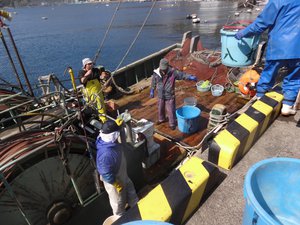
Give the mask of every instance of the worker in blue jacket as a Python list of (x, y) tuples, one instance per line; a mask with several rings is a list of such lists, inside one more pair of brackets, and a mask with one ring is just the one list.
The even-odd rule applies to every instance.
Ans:
[(124, 153), (124, 148), (117, 140), (120, 135), (120, 126), (114, 121), (108, 119), (103, 125), (99, 135), (96, 141), (97, 153), (96, 161), (97, 169), (104, 184), (104, 186), (108, 194), (111, 207), (114, 215), (122, 216), (125, 212), (125, 206), (127, 202), (131, 208), (133, 206), (138, 202), (138, 198), (133, 184), (131, 180), (127, 174), (127, 168), (126, 161)]
[(175, 99), (175, 81), (184, 79), (193, 81), (197, 81), (197, 77), (193, 75), (187, 74), (171, 67), (169, 65), (168, 61), (164, 58), (160, 60), (159, 68), (155, 69), (152, 77), (152, 81), (150, 93), (150, 97), (154, 99), (154, 90), (157, 89), (158, 99), (158, 120), (156, 124), (160, 124), (167, 121), (165, 115), (165, 107), (167, 111), (169, 121), (169, 125), (172, 130), (176, 130), (176, 117), (175, 112), (176, 108)]
[(300, 0), (269, 0), (267, 4), (259, 16), (255, 20), (255, 21), (245, 28), (236, 33), (235, 37), (239, 40), (245, 37), (262, 34), (266, 30), (268, 30), (268, 41), (265, 66), (257, 86), (257, 97), (261, 97), (266, 92), (274, 85), (278, 70), (283, 67), (288, 67), (288, 74), (284, 77), (282, 87), (284, 96), (283, 105), (281, 111), (282, 115), (292, 115), (296, 114), (295, 103), (300, 86)]

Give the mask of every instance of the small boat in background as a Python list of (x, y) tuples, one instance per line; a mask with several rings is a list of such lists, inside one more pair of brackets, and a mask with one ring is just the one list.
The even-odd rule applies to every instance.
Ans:
[(193, 19), (197, 18), (197, 14), (188, 14), (186, 17), (186, 19)]
[(192, 19), (192, 23), (200, 23), (200, 18), (197, 17), (197, 18)]
[(46, 20), (49, 18), (44, 16), (42, 17), (41, 18), (41, 19)]

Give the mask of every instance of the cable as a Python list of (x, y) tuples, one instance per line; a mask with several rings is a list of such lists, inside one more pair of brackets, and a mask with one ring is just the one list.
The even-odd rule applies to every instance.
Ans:
[(97, 51), (93, 60), (94, 64), (96, 62), (99, 56), (107, 36), (109, 31), (111, 28), (113, 22), (115, 18), (116, 14), (120, 7), (121, 1), (121, 0), (118, 3), (118, 4), (111, 19), (110, 23), (107, 29), (100, 45), (100, 46)]
[[(116, 68), (111, 74), (111, 76), (108, 80), (108, 81), (112, 80), (113, 83), (117, 89), (121, 92), (125, 94), (132, 94), (135, 92), (133, 91), (127, 91), (125, 90), (121, 87), (117, 85), (114, 79), (114, 76), (116, 72), (120, 67), (123, 63), (125, 59), (129, 53), (139, 36), (148, 19), (151, 14), (156, 3), (156, 0), (154, 0), (152, 5), (142, 25), (133, 41), (129, 47), (125, 54), (121, 60), (119, 64)], [(102, 88), (103, 90), (103, 87)]]

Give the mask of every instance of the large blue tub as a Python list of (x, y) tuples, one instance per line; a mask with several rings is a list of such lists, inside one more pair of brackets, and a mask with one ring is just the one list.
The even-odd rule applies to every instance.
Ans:
[(248, 66), (254, 64), (255, 57), (257, 48), (260, 40), (259, 36), (255, 36), (244, 38), (240, 39), (242, 40), (238, 40), (233, 36), (236, 34), (237, 30), (229, 30), (221, 29), (220, 34), (221, 32), (221, 56), (222, 64), (232, 67), (243, 67)]
[(271, 159), (264, 160), (257, 163), (251, 167), (246, 176), (244, 186), (244, 193), (246, 201), (243, 220), (243, 225), (300, 225), (300, 159), (282, 158), (273, 158)]
[(201, 110), (198, 108), (194, 106), (190, 106), (186, 105), (182, 107), (177, 109), (176, 112), (177, 119), (178, 123), (178, 128), (181, 132), (189, 134), (198, 131), (198, 130), (200, 126), (200, 118)]

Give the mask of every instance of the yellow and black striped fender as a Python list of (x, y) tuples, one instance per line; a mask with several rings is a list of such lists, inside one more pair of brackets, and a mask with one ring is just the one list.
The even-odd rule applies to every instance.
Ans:
[(281, 108), (281, 104), (283, 99), (283, 95), (275, 91), (267, 93), (246, 110), (246, 111), (228, 125), (226, 129), (220, 132), (213, 140), (209, 147), (208, 160), (213, 163), (225, 169), (229, 170), (248, 152), (251, 147), (258, 139), (272, 122), (275, 120), (279, 113)]
[(121, 224), (136, 220), (151, 220), (169, 222), (173, 224), (182, 224), (194, 211), (198, 207), (201, 200), (215, 184), (217, 175), (219, 171), (217, 167), (195, 156), (193, 156), (177, 170), (174, 170), (162, 183), (158, 185), (136, 204), (137, 205), (130, 209), (119, 219), (114, 224)]

